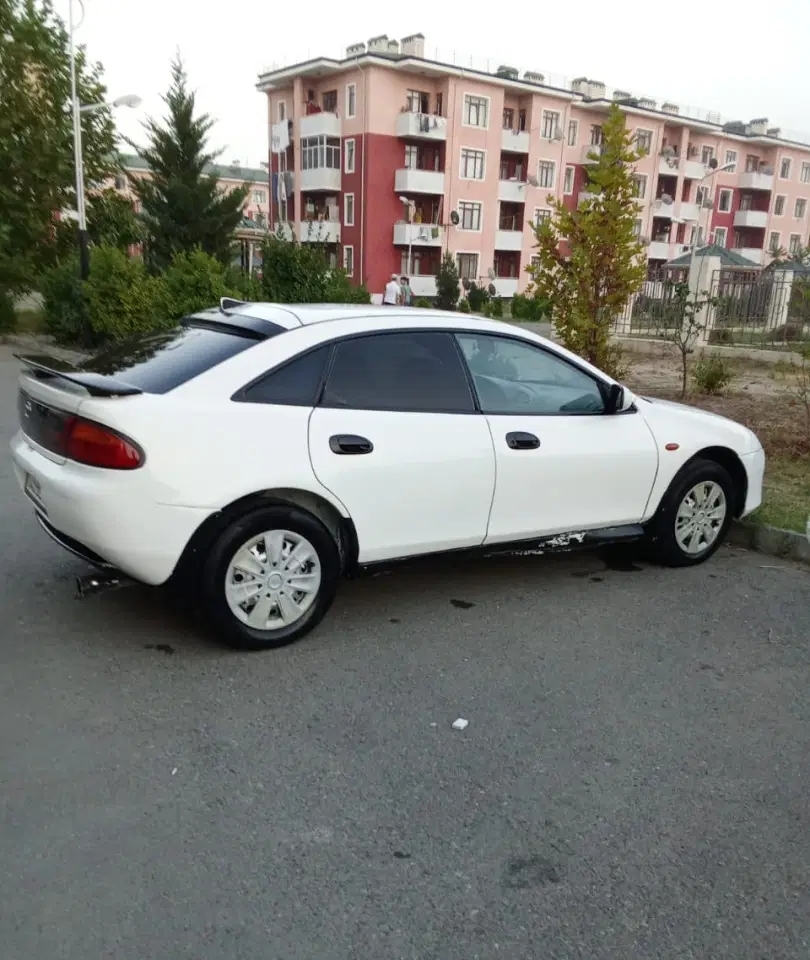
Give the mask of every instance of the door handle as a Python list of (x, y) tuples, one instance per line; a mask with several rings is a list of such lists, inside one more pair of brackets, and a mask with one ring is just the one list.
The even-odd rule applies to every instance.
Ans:
[(522, 450), (535, 449), (539, 448), (541, 444), (539, 439), (533, 434), (521, 431), (511, 432), (506, 434), (506, 443), (509, 448), (515, 450)]
[(329, 446), (333, 453), (340, 455), (357, 455), (368, 454), (372, 452), (374, 448), (373, 443), (366, 438), (361, 436), (348, 434), (334, 435), (329, 439)]

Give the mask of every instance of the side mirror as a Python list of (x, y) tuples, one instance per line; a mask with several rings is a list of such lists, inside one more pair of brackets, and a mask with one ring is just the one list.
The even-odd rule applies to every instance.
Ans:
[(625, 393), (624, 389), (620, 384), (613, 383), (607, 389), (605, 401), (605, 414), (614, 414), (623, 409)]

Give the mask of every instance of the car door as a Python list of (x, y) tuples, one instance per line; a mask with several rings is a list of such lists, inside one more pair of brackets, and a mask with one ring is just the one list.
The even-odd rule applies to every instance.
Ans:
[(657, 473), (658, 455), (655, 441), (642, 416), (632, 410), (607, 416), (596, 378), (549, 348), (516, 337), (466, 334), (457, 336), (475, 385), (479, 402), (490, 427), (496, 455), (496, 488), (485, 542), (492, 543), (640, 522)]
[(357, 530), (360, 562), (371, 562), (481, 544), (485, 536), (495, 481), (495, 453), (486, 419), (477, 411), (465, 368), (451, 333), (413, 330), (362, 335), (336, 341), (321, 400), (309, 417), (309, 445), (312, 467), (319, 481), (345, 505)]

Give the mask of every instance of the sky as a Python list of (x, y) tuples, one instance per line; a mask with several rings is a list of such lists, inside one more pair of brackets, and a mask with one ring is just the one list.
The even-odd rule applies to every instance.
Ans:
[[(730, 5), (713, 0), (679, 0), (668, 5), (641, 0), (582, 0), (506, 8), (518, 15), (498, 16), (499, 3), (480, 3), (462, 8), (445, 0), (410, 0), (401, 13), (382, 14), (383, 3), (348, 5), (311, 0), (303, 4), (245, 0), (205, 4), (195, 0), (84, 0), (85, 17), (75, 36), (104, 67), (110, 98), (132, 93), (143, 99), (140, 109), (116, 111), (119, 130), (136, 141), (142, 139), (140, 123), (146, 115), (163, 117), (162, 95), (169, 83), (171, 58), (180, 50), (200, 108), (216, 119), (211, 145), (223, 151), (222, 162), (256, 166), (268, 157), (266, 97), (255, 90), (258, 75), (273, 65), (287, 65), (316, 56), (343, 57), (346, 45), (384, 33), (395, 39), (420, 31), (426, 38), (426, 55), (473, 65), (489, 63), (491, 71), (501, 64), (539, 71), (549, 79), (585, 76), (631, 93), (719, 112), (724, 120), (750, 120), (759, 116), (810, 141), (810, 0), (751, 0)], [(56, 10), (67, 21), (69, 0), (53, 0)]]

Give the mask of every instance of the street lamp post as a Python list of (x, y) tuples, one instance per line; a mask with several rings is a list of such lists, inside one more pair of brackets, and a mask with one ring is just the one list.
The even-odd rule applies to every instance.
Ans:
[[(701, 208), (699, 208), (696, 226), (696, 235), (693, 240), (690, 258), (689, 275), (690, 279), (694, 276), (694, 272), (698, 242), (701, 238), (700, 232), (701, 230), (700, 220)], [(698, 182), (702, 183), (703, 181), (711, 179), (715, 174), (728, 171), (736, 166), (733, 162), (712, 169), (703, 176)], [(697, 304), (698, 291), (700, 276), (695, 277), (695, 308)]]
[[(74, 33), (81, 23), (74, 23), (73, 8), (74, 4), (73, 0), (69, 0), (69, 51), (71, 98), (71, 106), (73, 125), (73, 136), (78, 242), (81, 279), (86, 280), (89, 274), (89, 240), (87, 228), (81, 121), (81, 115), (94, 113), (106, 109), (113, 109), (120, 106), (137, 107), (142, 100), (136, 95), (126, 95), (109, 102), (86, 105), (80, 104), (78, 95)], [(84, 19), (83, 4), (79, 1)]]
[[(403, 196), (399, 196), (399, 200), (408, 208), (408, 223), (410, 228), (413, 222), (413, 215), (415, 207), (415, 202), (411, 199)], [(412, 230), (408, 230), (407, 275), (410, 281), (412, 266)]]

